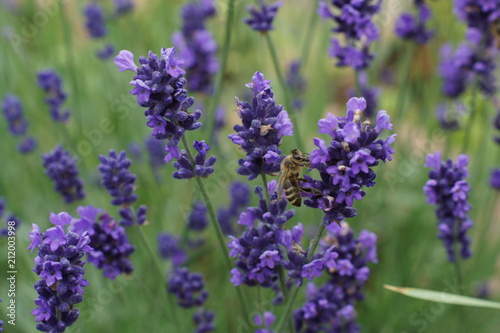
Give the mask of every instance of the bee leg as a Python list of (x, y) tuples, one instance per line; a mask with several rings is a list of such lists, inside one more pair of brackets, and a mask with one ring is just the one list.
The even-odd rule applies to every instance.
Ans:
[(300, 187), (301, 191), (309, 193), (312, 193), (314, 195), (322, 195), (322, 193), (319, 189), (306, 187)]

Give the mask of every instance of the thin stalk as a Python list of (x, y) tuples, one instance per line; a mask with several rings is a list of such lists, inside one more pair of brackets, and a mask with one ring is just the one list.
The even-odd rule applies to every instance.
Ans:
[[(215, 230), (217, 240), (221, 249), (224, 258), (223, 260), (226, 266), (228, 272), (232, 269), (232, 265), (229, 258), (229, 254), (220, 225), (216, 217), (216, 214), (210, 199), (200, 177), (193, 177), (195, 178), (201, 193), (208, 212), (209, 218)], [(245, 296), (242, 292), (241, 288), (236, 287), (236, 291), (244, 313), (244, 318), (248, 318), (248, 308)], [(191, 163), (193, 165), (195, 164), (193, 156), (185, 136), (183, 136), (182, 141)]]
[(361, 87), (359, 76), (359, 71), (357, 70), (354, 71), (355, 81), (355, 86), (356, 96), (360, 97), (362, 96)]
[(400, 123), (403, 112), (403, 109), (405, 105), (405, 101), (407, 93), (408, 87), (409, 86), (407, 81), (410, 69), (410, 66), (415, 46), (412, 42), (408, 48), (407, 47), (407, 52), (404, 59), (402, 67), (400, 70), (401, 75), (399, 82), (401, 89), (399, 93), (396, 107), (397, 113), (397, 119)]
[(473, 85), (472, 92), (472, 96), (470, 105), (471, 107), (471, 116), (468, 123), (467, 122), (466, 130), (463, 143), (462, 144), (462, 148), (461, 152), (465, 154), (469, 145), (470, 137), (471, 132), (475, 117), (476, 113), (477, 114), (476, 110), (477, 92), (477, 82)]
[[(278, 272), (280, 287), (283, 294), (283, 301), (287, 300), (289, 296), (289, 292), (287, 287), (286, 284), (286, 277), (285, 272), (283, 268), (283, 266), (279, 265), (278, 268)], [(271, 201), (270, 200), (270, 195), (267, 186), (266, 174), (265, 173), (261, 173), (262, 180), (264, 185), (264, 191), (266, 199), (267, 205), (269, 205)], [(293, 318), (289, 318), (291, 319), (289, 323), (290, 328), (291, 332), (295, 332), (294, 327)]]
[[(142, 226), (138, 226), (140, 237), (150, 257), (154, 261), (154, 265), (160, 277), (161, 281), (164, 281), (165, 277), (157, 256), (155, 252), (152, 250), (151, 246), (146, 237), (143, 230)], [(167, 301), (170, 308), (165, 312), (168, 312), (170, 318), (170, 322), (179, 329), (181, 328), (179, 323), (177, 314), (175, 313), (177, 309), (172, 299), (170, 294), (166, 290), (166, 286), (165, 288), (161, 288), (166, 294)]]
[[(454, 267), (455, 275), (457, 283), (457, 287), (456, 289), (460, 295), (463, 294), (462, 288), (463, 284), (462, 270), (461, 269), (459, 254), (459, 246), (455, 241), (454, 252), (455, 256)], [(458, 319), (458, 325), (459, 327), (458, 332), (463, 332), (465, 314), (462, 307), (461, 307), (458, 314), (459, 318)], [(459, 231), (459, 224), (457, 220), (454, 227), (455, 231), (455, 235), (458, 235)]]
[(256, 286), (257, 291), (256, 293), (256, 297), (257, 307), (259, 314), (263, 315), (264, 310), (262, 306), (262, 287), (258, 285), (259, 286)]
[(213, 132), (215, 127), (215, 111), (219, 103), (221, 97), (222, 89), (224, 78), (224, 74), (227, 66), (230, 42), (231, 42), (232, 28), (234, 20), (235, 12), (235, 0), (229, 0), (227, 11), (225, 31), (223, 46), (222, 47), (221, 64), (219, 72), (217, 76), (214, 90), (214, 94), (212, 99), (212, 103), (208, 109), (207, 120), (208, 118), (207, 125), (208, 133), (210, 133), (210, 141), (213, 136)]
[(317, 8), (318, 0), (317, 0), (313, 2), (313, 8), (309, 21), (305, 39), (304, 42), (301, 54), (301, 69), (304, 67), (308, 60), (308, 57), (310, 53), (311, 46), (314, 28), (316, 26), (317, 20), (319, 16), (317, 13)]
[[(285, 309), (276, 327), (276, 332), (282, 332), (284, 328), (285, 323), (288, 319), (288, 317), (291, 313), (300, 288), (301, 287), (295, 287), (291, 292), (287, 302), (286, 303)], [(306, 263), (310, 262), (311, 258), (312, 258), (322, 236), (325, 230), (325, 226), (321, 221), (321, 223), (317, 230), (315, 237), (309, 250), (308, 249), (308, 254), (306, 259)]]
[(298, 121), (296, 121), (296, 112), (293, 111), (293, 107), (286, 82), (282, 73), (279, 65), (279, 61), (274, 44), (269, 34), (265, 33), (264, 37), (265, 37), (271, 56), (275, 71), (284, 94), (285, 103), (285, 107), (287, 110), (289, 115), (292, 119), (294, 124), (294, 136), (296, 140), (296, 144), (298, 148), (302, 150), (302, 141), (298, 124)]
[(268, 205), (269, 205), (271, 201), (270, 200), (270, 195), (269, 190), (267, 184), (266, 174), (265, 173), (261, 173), (261, 176), (263, 181), (265, 197)]

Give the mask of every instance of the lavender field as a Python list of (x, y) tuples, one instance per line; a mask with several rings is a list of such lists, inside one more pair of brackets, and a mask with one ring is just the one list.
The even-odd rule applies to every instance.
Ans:
[(69, 1), (65, 0), (0, 0), (1, 133), (0, 208), (0, 332), (183, 332), (327, 333), (499, 332), (500, 276), (497, 260), (500, 249), (500, 101), (498, 91), (500, 35), (500, 2), (496, 0), (410, 1), (384, 0), (168, 0)]

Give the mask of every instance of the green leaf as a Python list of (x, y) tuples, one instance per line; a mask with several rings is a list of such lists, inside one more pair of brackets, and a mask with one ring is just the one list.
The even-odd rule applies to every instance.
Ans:
[(397, 287), (389, 285), (384, 285), (384, 288), (388, 289), (395, 292), (411, 297), (435, 302), (450, 304), (470, 306), (477, 307), (484, 307), (489, 308), (500, 309), (500, 303), (471, 297), (458, 295), (454, 294), (423, 289), (401, 287)]

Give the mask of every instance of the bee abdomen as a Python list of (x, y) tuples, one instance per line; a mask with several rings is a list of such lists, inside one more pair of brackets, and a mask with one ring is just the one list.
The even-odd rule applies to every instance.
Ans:
[(299, 207), (301, 206), (301, 194), (299, 189), (294, 187), (289, 187), (284, 189), (287, 200), (293, 205)]

